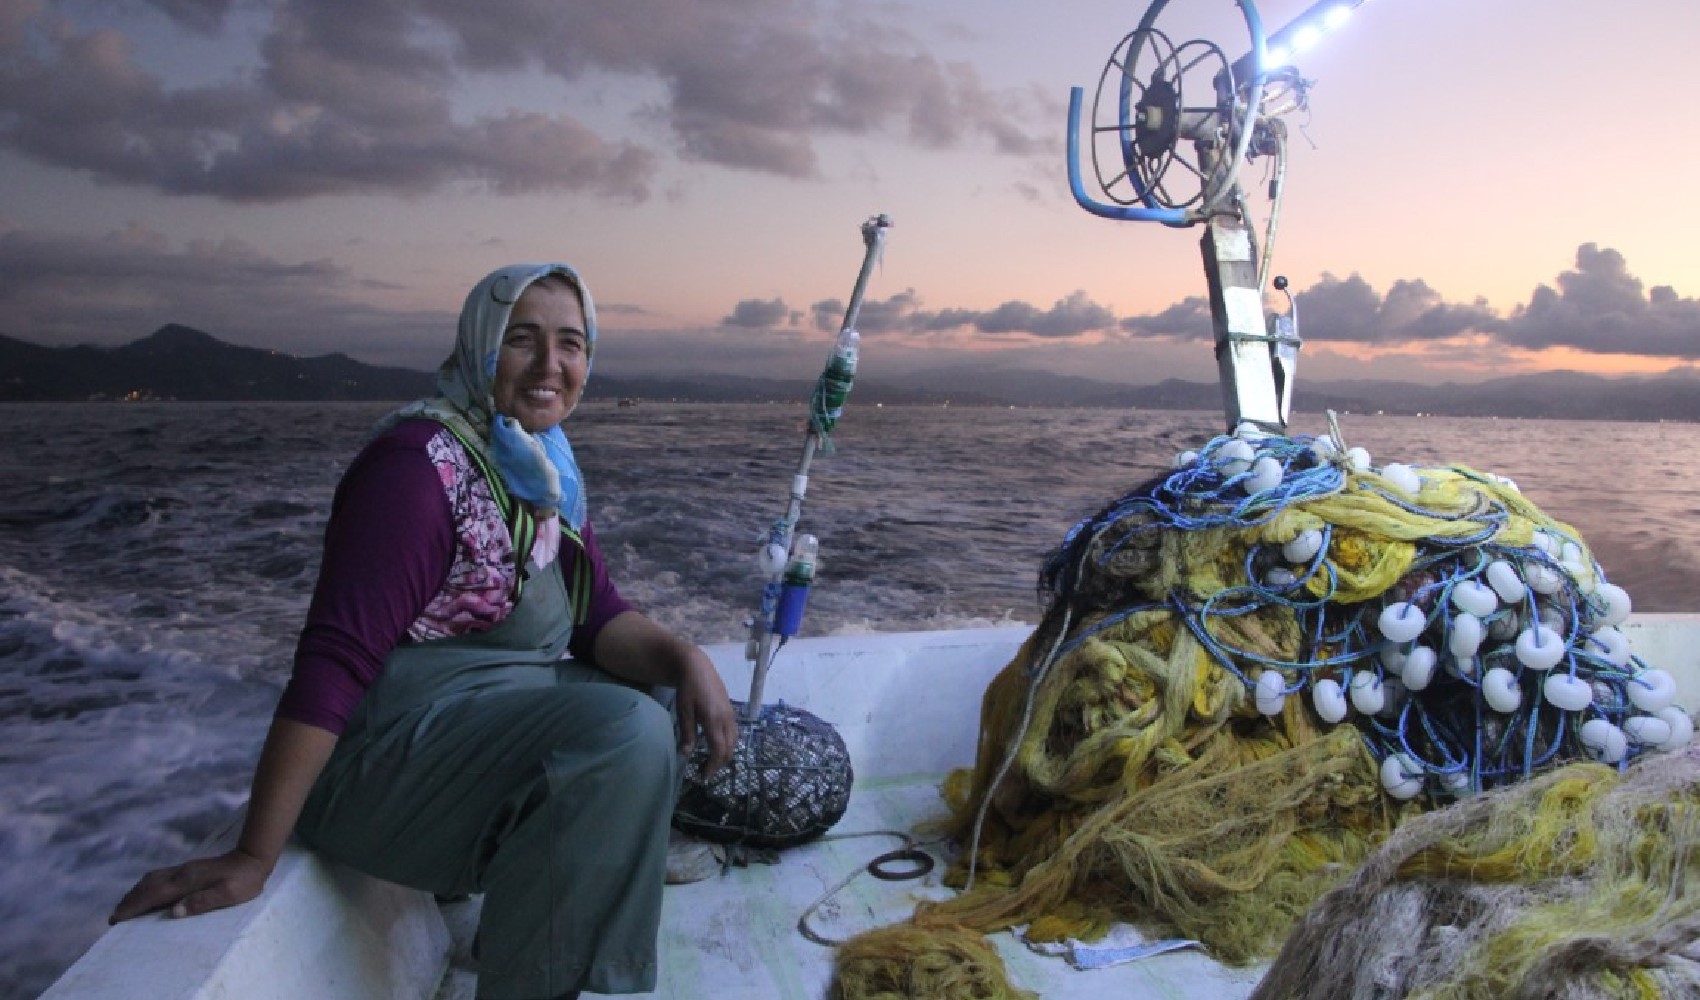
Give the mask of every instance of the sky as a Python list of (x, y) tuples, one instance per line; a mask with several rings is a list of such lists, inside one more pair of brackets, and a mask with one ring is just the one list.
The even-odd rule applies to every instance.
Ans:
[[(553, 0), (0, 0), (0, 333), (40, 344), (122, 344), (176, 321), (236, 342), (304, 356), (341, 352), (371, 363), (431, 369), (447, 352), (463, 294), (486, 271), (514, 261), (565, 260), (581, 269), (600, 308), (598, 368), (632, 376), (718, 371), (768, 377), (811, 376), (825, 358), (862, 260), (861, 222), (879, 212), (894, 222), (861, 311), (864, 374), (986, 362), (1134, 383), (1215, 376), (1197, 229), (1105, 220), (1077, 208), (1066, 187), (1064, 134), (1069, 87), (1085, 87), (1088, 112), (1103, 68), (1146, 8), (1097, 0)], [(1297, 61), (1309, 107), (1285, 115), (1290, 150), (1272, 267), (1300, 293), (1302, 377), (1462, 381), (1549, 368), (1642, 375), (1691, 368), (1700, 357), (1700, 286), (1691, 234), (1700, 231), (1700, 139), (1691, 125), (1689, 65), (1700, 9), (1692, 0), (1371, 0)], [(1171, 0), (1155, 24), (1176, 43), (1205, 38), (1234, 59), (1251, 47), (1245, 24), (1230, 0)], [(1240, 169), (1261, 234), (1270, 158)], [(1306, 10), (1308, 0), (1266, 0), (1257, 9), (1271, 31)]]

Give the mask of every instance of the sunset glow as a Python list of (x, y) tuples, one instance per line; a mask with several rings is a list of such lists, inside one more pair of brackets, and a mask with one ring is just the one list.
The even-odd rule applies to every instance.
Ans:
[[(176, 321), (229, 340), (305, 355), (341, 351), (366, 361), (428, 369), (442, 356), (463, 290), (487, 269), (519, 259), (568, 259), (587, 275), (628, 375), (691, 366), (776, 375), (805, 372), (827, 345), (859, 259), (859, 222), (884, 211), (896, 224), (869, 291), (869, 353), (912, 368), (974, 358), (1132, 382), (1211, 375), (1197, 231), (1101, 220), (1074, 207), (1063, 176), (1063, 109), (1070, 85), (1091, 86), (1140, 8), (1097, 0), (1058, 11), (1012, 0), (867, 5), (769, 0), (736, 7), (665, 0), (544, 7), (503, 0), (464, 9), (412, 0), (371, 9), (321, 0), (104, 3), (97, 0), (3, 0), (0, 20), (0, 333), (43, 344), (122, 344)], [(1680, 0), (1646, 0), (1606, 16), (1579, 0), (1388, 0), (1361, 7), (1297, 59), (1312, 87), (1309, 110), (1290, 117), (1292, 157), (1274, 264), (1300, 294), (1309, 373), (1436, 380), (1551, 369), (1647, 375), (1687, 366), (1700, 352), (1700, 311), (1689, 234), (1700, 227), (1700, 206), (1669, 181), (1700, 149), (1653, 96), (1679, 92), (1700, 8)], [(1230, 4), (1175, 0), (1163, 15), (1176, 38), (1211, 37), (1233, 56), (1249, 44)], [(1272, 32), (1309, 6), (1301, 0), (1269, 0), (1258, 8)], [(1262, 160), (1241, 172), (1256, 207), (1267, 180)], [(1647, 206), (1643, 190), (1677, 192)]]

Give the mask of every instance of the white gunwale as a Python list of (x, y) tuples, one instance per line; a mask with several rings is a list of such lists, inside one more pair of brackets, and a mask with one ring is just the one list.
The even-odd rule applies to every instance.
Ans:
[[(371, 879), (291, 846), (259, 899), (242, 906), (185, 921), (150, 915), (110, 929), (47, 991), (41, 1000), (236, 1000), (419, 1000), (468, 994), (469, 974), (445, 977), (455, 945), (441, 910), (429, 895)], [(938, 776), (974, 761), (981, 693), (1031, 631), (1023, 626), (905, 633), (873, 633), (794, 640), (777, 658), (764, 698), (803, 707), (834, 724), (845, 741), (857, 776), (851, 811), (839, 829), (865, 830), (923, 817)], [(723, 898), (750, 896), (755, 883), (671, 888), (662, 934), (664, 971), (659, 997), (821, 997), (831, 953), (802, 939), (792, 926), (800, 909), (786, 906), (748, 907), (782, 926), (715, 929), (706, 924), (729, 919)], [(1700, 708), (1700, 614), (1637, 614), (1624, 626), (1639, 657), (1677, 678), (1677, 702), (1692, 713)], [(1165, 956), (1139, 973), (1141, 996), (1244, 995), (1256, 977), (1243, 970), (1222, 970), (1199, 955)], [(794, 899), (813, 898), (853, 867), (846, 859), (887, 849), (880, 841), (837, 841), (802, 863), (787, 859), (755, 880), (779, 878), (789, 864), (804, 882)], [(1065, 973), (1060, 960), (1025, 957), (1001, 944), (1017, 978), (1047, 997), (1071, 995), (1068, 979), (1087, 976), (1077, 995), (1095, 995), (1109, 985), (1103, 972)], [(707, 647), (735, 697), (748, 689), (750, 668), (740, 643)], [(686, 970), (712, 969), (725, 979), (709, 994), (701, 980), (677, 981)], [(753, 942), (748, 956), (729, 952), (741, 938)], [(893, 896), (891, 920), (913, 901)], [(704, 954), (667, 954), (695, 948)]]

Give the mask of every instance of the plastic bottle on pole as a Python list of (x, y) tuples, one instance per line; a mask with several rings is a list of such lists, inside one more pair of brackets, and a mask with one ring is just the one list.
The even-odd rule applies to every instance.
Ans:
[(800, 628), (810, 587), (815, 572), (819, 542), (814, 535), (804, 534), (798, 536), (792, 548), (791, 558), (786, 568), (773, 629), (774, 633), (788, 638), (796, 635)]
[(839, 417), (853, 383), (857, 368), (859, 355), (859, 334), (855, 329), (846, 328), (839, 333), (831, 355), (821, 377), (821, 407), (827, 420), (833, 423)]

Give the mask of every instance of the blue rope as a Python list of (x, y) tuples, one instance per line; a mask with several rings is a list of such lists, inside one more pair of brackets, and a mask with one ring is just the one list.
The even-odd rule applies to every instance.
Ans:
[[(1562, 560), (1534, 545), (1509, 545), (1495, 540), (1512, 516), (1505, 504), (1490, 495), (1467, 511), (1434, 510), (1363, 478), (1349, 479), (1340, 463), (1318, 459), (1307, 436), (1259, 440), (1256, 454), (1275, 458), (1283, 470), (1280, 483), (1262, 491), (1248, 489), (1256, 465), (1230, 475), (1223, 470), (1224, 449), (1237, 439), (1223, 435), (1208, 442), (1191, 463), (1161, 475), (1075, 523), (1041, 569), (1040, 588), (1054, 601), (1072, 598), (1081, 573), (1103, 568), (1128, 547), (1165, 532), (1257, 528), (1290, 506), (1355, 489), (1417, 516), (1479, 528), (1462, 537), (1430, 537), (1404, 577), (1406, 589), (1383, 599), (1410, 601), (1424, 616), (1423, 631), (1438, 635), (1437, 651), (1457, 675), (1437, 674), (1423, 692), (1409, 692), (1391, 727), (1375, 716), (1357, 716), (1359, 733), (1378, 760), (1403, 752), (1427, 774), (1443, 778), (1467, 774), (1469, 791), (1528, 774), (1566, 752), (1580, 753), (1568, 715), (1545, 700), (1541, 679), (1546, 675), (1522, 666), (1510, 642), (1494, 638), (1538, 624), (1544, 607), (1557, 609), (1566, 650), (1562, 669), (1593, 684), (1599, 696), (1585, 711), (1619, 725), (1630, 709), (1626, 691), (1646, 665), (1614, 666), (1583, 646), (1592, 633), (1585, 620), (1598, 609), (1569, 580), (1553, 595), (1538, 594), (1531, 586), (1514, 606), (1500, 602), (1479, 620), (1485, 634), (1468, 670), (1448, 651), (1456, 617), (1452, 594), (1463, 581), (1482, 581), (1495, 560), (1564, 572)], [(1057, 650), (1063, 656), (1137, 614), (1169, 608), (1217, 665), (1248, 688), (1255, 688), (1254, 672), (1282, 671), (1284, 696), (1302, 692), (1325, 674), (1341, 676), (1348, 695), (1357, 671), (1392, 680), (1379, 655), (1395, 645), (1370, 629), (1383, 604), (1338, 604), (1339, 571), (1328, 555), (1336, 540), (1333, 525), (1323, 525), (1321, 547), (1302, 565), (1290, 566), (1274, 544), (1250, 545), (1241, 566), (1245, 582), (1196, 600), (1182, 594), (1117, 610), (1072, 637)], [(1273, 607), (1287, 609), (1299, 627), (1301, 659), (1289, 660), (1238, 647), (1220, 634), (1223, 622)], [(1482, 676), (1495, 666), (1510, 670), (1525, 694), (1519, 708), (1504, 716), (1490, 710), (1481, 691)], [(1293, 570), (1291, 583), (1267, 582), (1274, 566)], [(1485, 485), (1492, 480), (1455, 466), (1451, 471)], [(1551, 537), (1581, 546), (1579, 538), (1543, 527)]]

